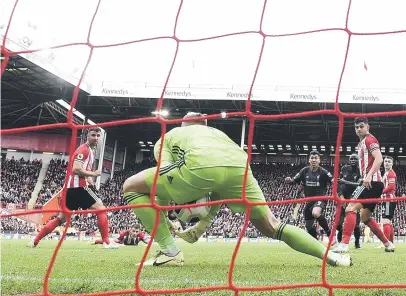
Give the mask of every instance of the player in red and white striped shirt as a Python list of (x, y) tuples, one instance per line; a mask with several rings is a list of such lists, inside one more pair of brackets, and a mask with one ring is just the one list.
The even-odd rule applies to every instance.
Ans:
[[(101, 130), (97, 127), (93, 127), (88, 130), (87, 141), (76, 149), (73, 156), (74, 161), (71, 174), (69, 177), (68, 186), (66, 196), (66, 205), (69, 210), (88, 209), (103, 209), (105, 208), (102, 202), (95, 192), (93, 191), (94, 183), (92, 178), (94, 177), (101, 176), (99, 170), (93, 171), (94, 155), (93, 149), (97, 146), (98, 141), (101, 135)], [(33, 240), (27, 245), (30, 247), (35, 247), (43, 237), (65, 222), (66, 218), (64, 213), (59, 213), (58, 217), (48, 222)], [(109, 229), (108, 220), (106, 212), (97, 213), (97, 219), (98, 225), (102, 238), (104, 248), (117, 248), (119, 245), (111, 244), (108, 237)]]
[[(356, 133), (359, 138), (358, 151), (360, 175), (363, 180), (362, 185), (358, 186), (353, 193), (351, 199), (364, 199), (379, 198), (382, 194), (384, 187), (380, 170), (383, 160), (378, 141), (373, 135), (369, 133), (369, 129), (368, 118), (364, 117), (357, 117), (354, 121), (355, 129)], [(394, 251), (395, 247), (384, 234), (375, 220), (371, 217), (377, 203), (355, 203), (351, 202), (346, 208), (345, 218), (343, 226), (342, 242), (332, 251), (338, 253), (345, 253), (349, 252), (349, 242), (355, 227), (357, 212), (361, 209), (361, 221), (370, 228), (373, 233), (384, 243), (385, 251), (390, 252)]]
[[(138, 246), (138, 243), (142, 241), (146, 244), (148, 244), (149, 240), (145, 232), (142, 232), (139, 225), (138, 224), (131, 228), (120, 232), (120, 233), (118, 238), (114, 239), (115, 243), (122, 245), (122, 244), (127, 245), (131, 245)], [(94, 241), (94, 244), (101, 244), (104, 242), (100, 239)]]
[(388, 156), (384, 158), (384, 163), (385, 173), (383, 179), (384, 185), (385, 187), (382, 193), (382, 198), (386, 200), (383, 204), (384, 212), (382, 216), (382, 220), (384, 232), (385, 236), (393, 243), (394, 239), (394, 229), (392, 223), (392, 219), (393, 219), (396, 206), (396, 202), (391, 202), (390, 199), (395, 197), (396, 187), (396, 182), (397, 176), (393, 169), (393, 158)]

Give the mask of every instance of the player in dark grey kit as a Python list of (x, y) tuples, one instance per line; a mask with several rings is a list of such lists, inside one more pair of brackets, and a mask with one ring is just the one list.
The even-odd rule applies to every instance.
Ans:
[[(333, 183), (333, 178), (332, 174), (320, 166), (320, 153), (317, 151), (311, 151), (309, 157), (309, 163), (310, 165), (302, 169), (293, 179), (288, 176), (285, 180), (286, 182), (292, 184), (302, 184), (304, 188), (304, 197), (325, 196), (327, 192), (327, 185)], [(308, 233), (317, 239), (316, 220), (329, 237), (331, 233), (331, 230), (326, 219), (323, 214), (328, 201), (322, 200), (320, 201), (313, 201), (307, 203), (303, 212)], [(335, 237), (332, 242), (332, 246), (336, 242)]]
[[(349, 158), (349, 164), (343, 166), (340, 173), (340, 177), (338, 189), (338, 195), (342, 198), (346, 199), (350, 199), (354, 191), (359, 184), (361, 178), (359, 170), (359, 160), (358, 155), (354, 153)], [(343, 209), (342, 207), (340, 219), (337, 228), (337, 241), (341, 243), (342, 237), (343, 224), (345, 216), (345, 209), (348, 204), (343, 204)], [(360, 249), (360, 214), (358, 211), (356, 222), (356, 226), (354, 230), (355, 244), (355, 248)]]

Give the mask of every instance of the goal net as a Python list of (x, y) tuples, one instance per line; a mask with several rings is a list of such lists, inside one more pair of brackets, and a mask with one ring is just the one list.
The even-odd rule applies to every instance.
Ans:
[[(339, 123), (338, 136), (336, 140), (334, 175), (338, 177), (340, 148), (345, 118), (352, 118), (362, 115), (340, 111), (340, 104), (396, 104), (400, 106), (406, 102), (405, 78), (406, 60), (406, 5), (403, 0), (382, 2), (376, 1), (302, 1), (298, 0), (280, 1), (223, 1), (205, 0), (193, 1), (171, 0), (113, 2), (100, 0), (78, 1), (19, 1), (5, 0), (0, 3), (1, 11), (2, 59), (1, 70), (3, 74), (11, 56), (19, 55), (76, 86), (67, 122), (21, 128), (2, 130), (1, 134), (21, 133), (40, 129), (69, 128), (73, 131), (69, 154), (73, 155), (78, 130), (88, 127), (73, 123), (73, 109), (77, 102), (80, 89), (94, 96), (158, 98), (155, 117), (99, 123), (100, 127), (156, 121), (161, 124), (163, 138), (168, 124), (180, 123), (181, 119), (169, 120), (159, 115), (165, 98), (197, 100), (244, 100), (245, 111), (227, 113), (228, 117), (247, 117), (249, 121), (248, 153), (250, 162), (255, 122), (259, 120), (273, 120), (330, 114), (336, 116)], [(233, 281), (234, 264), (249, 218), (249, 209), (230, 263), (227, 286), (155, 290), (148, 290), (139, 283), (142, 265), (137, 269), (134, 289), (101, 293), (105, 295), (132, 294), (166, 294), (226, 290), (235, 292), (258, 291), (314, 287), (325, 287), (331, 295), (336, 288), (406, 288), (406, 284), (333, 284), (326, 279), (326, 255), (323, 262), (320, 282), (314, 283), (252, 287), (239, 287)], [(260, 100), (319, 103), (334, 103), (334, 109), (275, 115), (263, 115), (252, 113), (251, 102)], [(63, 242), (63, 238), (57, 244), (44, 280), (44, 295), (50, 295), (48, 283), (59, 250)], [(405, 111), (361, 114), (366, 117), (388, 116), (406, 116)], [(337, 197), (337, 185), (334, 183), (332, 196), (319, 197), (343, 204)], [(206, 116), (208, 120), (223, 117), (220, 113)], [(335, 221), (334, 234), (340, 213), (338, 209)], [(251, 207), (244, 195), (240, 201)], [(152, 207), (157, 210), (164, 209), (153, 202)], [(143, 257), (145, 259), (150, 248), (149, 244)], [(64, 205), (61, 211), (70, 214)], [(307, 198), (300, 201), (310, 201), (316, 198)], [(34, 210), (29, 213), (37, 213), (45, 210)], [(63, 237), (70, 224), (69, 218)], [(155, 193), (155, 183), (151, 195)], [(113, 209), (131, 208), (127, 206)]]

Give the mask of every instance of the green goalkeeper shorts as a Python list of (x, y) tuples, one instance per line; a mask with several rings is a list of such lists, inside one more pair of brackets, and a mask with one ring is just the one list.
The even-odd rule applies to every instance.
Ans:
[[(242, 199), (243, 180), (245, 171), (245, 168), (235, 167), (217, 167), (203, 168), (190, 170), (184, 165), (180, 167), (170, 165), (161, 168), (158, 176), (155, 195), (159, 201), (168, 204), (171, 200), (178, 204), (183, 204), (194, 201), (203, 197), (208, 193), (211, 193), (211, 200), (224, 200), (224, 202), (234, 213), (247, 211), (245, 203), (227, 203), (227, 199)], [(252, 173), (251, 169), (248, 170), (246, 189), (246, 196), (249, 202), (264, 202), (265, 200), (263, 193)], [(269, 209), (268, 205), (252, 206), (251, 217), (255, 219), (265, 216)], [(157, 167), (144, 170), (147, 185), (151, 191), (153, 184)]]

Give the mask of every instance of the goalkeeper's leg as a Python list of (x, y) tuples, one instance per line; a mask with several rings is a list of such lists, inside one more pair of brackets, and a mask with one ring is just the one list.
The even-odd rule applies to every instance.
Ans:
[[(144, 265), (152, 265), (156, 266), (166, 264), (183, 265), (183, 255), (176, 246), (174, 239), (169, 230), (166, 220), (166, 216), (163, 211), (158, 211), (151, 207), (139, 207), (133, 209), (139, 219), (145, 228), (150, 233), (152, 233), (157, 213), (159, 216), (157, 230), (154, 238), (160, 248), (160, 250), (154, 258), (144, 263)], [(151, 204), (149, 186), (147, 186), (147, 178), (150, 178), (155, 175), (156, 168), (145, 170), (127, 179), (124, 184), (123, 188), (124, 192), (124, 196), (128, 203), (132, 205), (147, 204)], [(157, 196), (159, 193), (157, 189)]]
[[(283, 241), (292, 248), (300, 252), (322, 259), (327, 250), (325, 246), (305, 231), (297, 227), (283, 223), (276, 219), (268, 206), (257, 206), (252, 208), (252, 215), (250, 220), (253, 225), (265, 236)], [(350, 266), (351, 264), (350, 256), (342, 256), (329, 251), (327, 255), (327, 263), (334, 266)]]
[[(252, 206), (251, 211), (250, 220), (255, 227), (265, 236), (283, 241), (292, 248), (300, 252), (322, 259), (327, 250), (324, 245), (305, 231), (297, 227), (280, 222), (273, 214), (267, 205), (261, 205), (259, 206)], [(246, 170), (238, 168), (230, 168), (228, 171), (228, 181), (219, 193), (224, 198), (234, 198), (237, 196), (242, 196), (242, 188), (241, 181)], [(248, 172), (246, 187), (246, 195), (249, 202), (265, 202), (264, 196), (257, 182), (253, 176), (250, 170)], [(327, 254), (327, 263), (334, 266), (339, 265), (346, 266), (350, 266), (351, 260), (349, 256), (344, 256), (330, 252)], [(226, 204), (235, 212), (246, 211), (246, 206), (237, 204)]]

